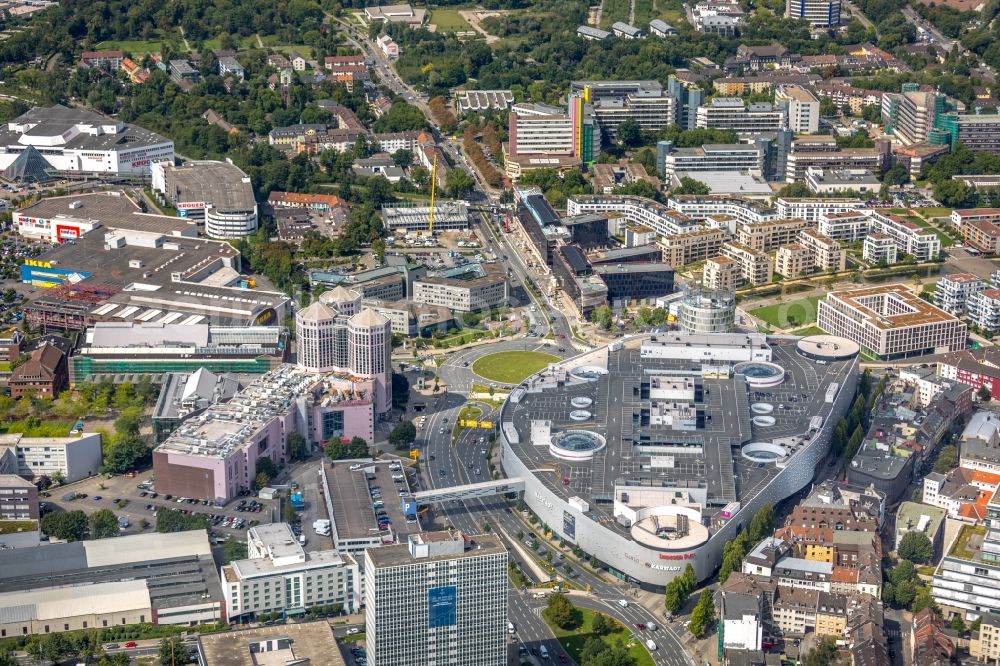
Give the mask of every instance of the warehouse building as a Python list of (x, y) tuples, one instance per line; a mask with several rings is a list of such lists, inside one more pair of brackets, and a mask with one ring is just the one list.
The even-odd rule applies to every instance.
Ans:
[(0, 551), (0, 638), (138, 624), (190, 626), (215, 623), (226, 619), (219, 576), (214, 564), (207, 532), (203, 529), (166, 534), (150, 533)]

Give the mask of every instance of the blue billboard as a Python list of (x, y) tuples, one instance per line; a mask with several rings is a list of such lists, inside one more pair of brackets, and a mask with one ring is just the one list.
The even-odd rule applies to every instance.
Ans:
[(417, 515), (418, 504), (412, 500), (403, 500), (401, 506), (402, 511), (406, 519), (415, 519)]
[(457, 588), (453, 586), (444, 586), (428, 589), (428, 628), (434, 628), (457, 625)]

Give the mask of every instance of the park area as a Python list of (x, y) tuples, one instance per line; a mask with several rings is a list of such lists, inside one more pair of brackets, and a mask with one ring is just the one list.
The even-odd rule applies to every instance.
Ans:
[[(557, 605), (565, 609), (572, 616), (564, 621), (552, 612), (553, 599), (544, 611), (542, 615), (562, 647), (576, 664), (588, 664), (590, 654), (584, 655), (584, 646), (593, 639), (599, 640), (606, 645), (605, 649), (620, 649), (631, 657), (635, 666), (653, 666), (654, 662), (650, 654), (628, 627), (604, 614), (590, 609), (578, 607), (560, 601)], [(586, 651), (591, 654), (595, 649), (591, 648)]]
[(816, 321), (819, 296), (815, 296), (779, 303), (750, 310), (749, 313), (755, 317), (762, 320), (774, 328), (785, 329), (806, 326)]
[(485, 379), (506, 384), (515, 384), (519, 383), (529, 376), (538, 372), (553, 362), (558, 361), (558, 357), (546, 353), (534, 351), (509, 351), (489, 354), (479, 358), (473, 363), (472, 368), (474, 373)]
[(462, 9), (458, 8), (435, 8), (431, 12), (429, 23), (436, 26), (436, 31), (441, 33), (456, 32), (469, 32), (474, 31), (472, 27), (461, 14)]

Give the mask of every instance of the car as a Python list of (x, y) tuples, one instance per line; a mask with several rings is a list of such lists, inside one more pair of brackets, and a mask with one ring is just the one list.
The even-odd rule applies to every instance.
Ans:
[(129, 648), (133, 648), (137, 647), (137, 642), (135, 641), (129, 641), (124, 644), (124, 647)]
[(173, 496), (169, 494), (168, 494), (164, 496), (165, 501), (169, 501), (173, 499)]
[(187, 642), (196, 642), (198, 641), (198, 637), (196, 636), (187, 636), (184, 640)]
[(147, 504), (144, 508), (148, 511), (152, 511), (154, 510), (154, 506), (151, 504)]
[(104, 645), (104, 650), (110, 650), (119, 649), (120, 645), (116, 643), (111, 643)]
[(356, 627), (352, 627), (347, 630), (347, 634), (350, 635), (358, 634), (360, 631), (360, 629)]
[(636, 623), (636, 625), (635, 625), (638, 630), (643, 631), (647, 629), (647, 625), (644, 623)]
[(445, 477), (447, 474), (446, 470), (442, 468), (442, 469), (439, 470), (439, 474), (441, 477)]
[(93, 497), (93, 501), (98, 501), (102, 500), (102, 496), (98, 495), (97, 495)]
[(565, 654), (560, 652), (559, 657), (559, 661), (562, 663), (567, 663), (567, 658)]

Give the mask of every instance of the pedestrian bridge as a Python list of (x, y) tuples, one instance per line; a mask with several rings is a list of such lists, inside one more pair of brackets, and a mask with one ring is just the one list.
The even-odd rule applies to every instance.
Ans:
[(420, 504), (431, 504), (457, 500), (461, 501), (524, 491), (524, 481), (519, 478), (503, 479), (420, 491), (413, 494), (413, 500)]

